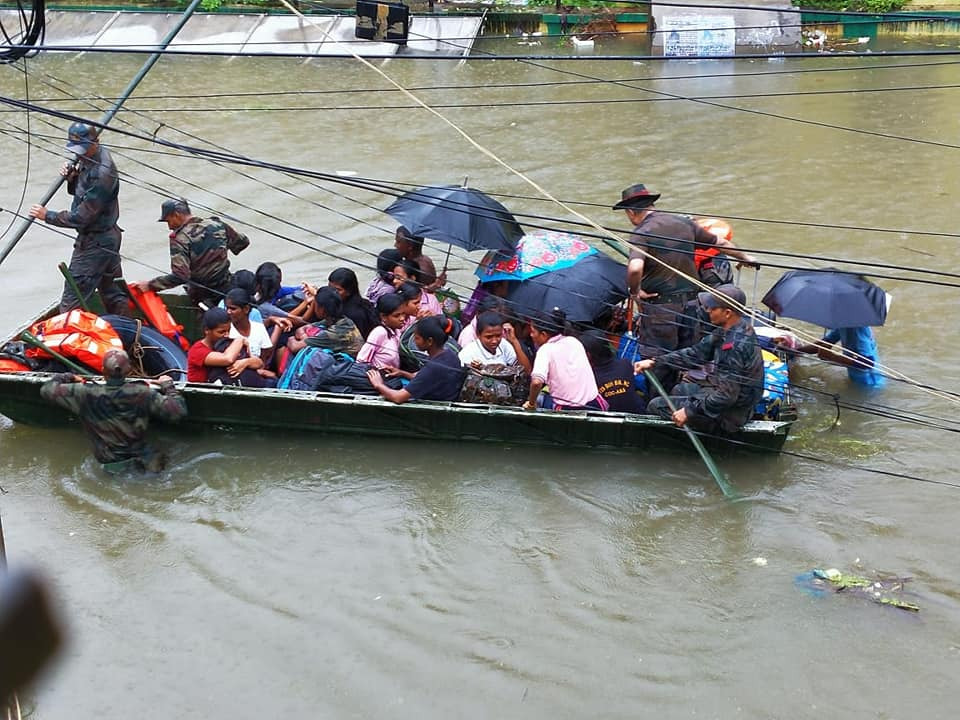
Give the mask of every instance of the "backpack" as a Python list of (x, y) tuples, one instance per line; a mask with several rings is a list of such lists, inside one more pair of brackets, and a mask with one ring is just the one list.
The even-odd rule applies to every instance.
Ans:
[(467, 372), (459, 400), (465, 402), (495, 405), (520, 405), (528, 398), (530, 386), (530, 377), (520, 365), (508, 366), (501, 364), (491, 364), (479, 369), (464, 367)]
[[(278, 389), (302, 390), (352, 394), (377, 395), (376, 391), (367, 377), (367, 371), (373, 367), (369, 364), (356, 362), (348, 355), (341, 353), (331, 353), (322, 349), (313, 347), (305, 347), (295, 355), (277, 384)], [(389, 386), (399, 389), (401, 385), (399, 378), (387, 381)]]

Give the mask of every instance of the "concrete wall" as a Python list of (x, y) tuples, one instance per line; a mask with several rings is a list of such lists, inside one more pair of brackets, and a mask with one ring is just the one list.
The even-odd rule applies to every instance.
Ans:
[[(349, 56), (351, 50), (359, 55), (392, 55), (400, 53), (432, 53), (442, 55), (463, 55), (468, 53), (480, 28), (480, 18), (463, 16), (416, 16), (411, 18), (408, 44), (405, 49), (396, 44), (355, 39), (355, 18), (351, 16), (312, 16), (305, 20), (293, 15), (275, 15), (195, 14), (170, 45), (170, 51), (196, 51), (228, 54), (263, 53), (300, 56)], [(47, 29), (45, 43), (47, 47), (79, 48), (84, 47), (154, 49), (181, 16), (177, 13), (153, 13), (97, 11), (51, 11), (46, 12)], [(16, 28), (15, 11), (3, 10), (4, 25)]]
[[(757, 0), (749, 4), (753, 8), (770, 8), (766, 9), (733, 10), (726, 7), (690, 7), (651, 5), (652, 53), (679, 56), (732, 55), (734, 47), (737, 53), (792, 51), (801, 48), (800, 13), (783, 11), (795, 9), (785, 0)], [(732, 5), (728, 0), (700, 0), (700, 4)]]

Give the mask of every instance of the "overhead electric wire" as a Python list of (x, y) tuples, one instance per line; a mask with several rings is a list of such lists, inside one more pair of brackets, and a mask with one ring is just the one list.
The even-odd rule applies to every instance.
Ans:
[[(396, 184), (383, 181), (372, 181), (364, 179), (351, 179), (332, 177), (327, 174), (318, 174), (292, 167), (258, 163), (242, 156), (228, 155), (218, 153), (215, 161), (231, 162), (264, 167), (278, 171), (338, 182), (346, 181), (345, 184), (362, 189), (392, 195), (398, 198), (404, 190)], [(861, 262), (839, 258), (826, 258), (827, 262), (863, 265), (878, 268), (888, 267), (909, 272), (923, 273), (949, 277), (960, 277), (958, 274), (940, 272), (923, 268), (915, 268), (899, 265), (886, 265), (881, 263)], [(871, 276), (886, 279), (951, 287), (960, 287), (957, 283), (951, 283), (943, 281), (932, 281), (895, 275), (883, 274), (870, 271)], [(765, 248), (747, 248), (742, 249), (764, 254), (787, 257), (796, 257), (821, 261), (825, 259), (820, 256), (769, 250)], [(192, 154), (205, 154), (203, 149), (190, 147), (149, 137), (151, 141), (161, 143)], [(520, 219), (529, 217), (554, 223), (580, 224), (549, 217), (528, 215), (515, 213)], [(764, 261), (764, 265), (784, 269), (804, 269), (803, 266), (791, 265)], [(143, 134), (114, 128), (114, 132), (124, 134), (141, 140), (148, 139)], [(579, 230), (581, 235), (598, 238), (603, 236)], [(66, 115), (67, 119), (85, 121), (85, 119), (74, 115)], [(48, 114), (63, 117), (63, 113), (52, 111)]]
[[(731, 94), (713, 95), (693, 95), (681, 97), (536, 100), (493, 102), (485, 101), (454, 103), (435, 103), (430, 106), (437, 109), (470, 109), (481, 108), (491, 110), (503, 108), (536, 108), (558, 106), (623, 105), (704, 100), (755, 99), (770, 98), (790, 98), (829, 95), (845, 95), (954, 89), (960, 88), (960, 83), (953, 84), (874, 88)], [(265, 112), (341, 112), (407, 110), (414, 109), (415, 105), (355, 105), (245, 106), (193, 107), (188, 106), (142, 107), (138, 109), (144, 112), (183, 113)]]
[[(584, 80), (551, 81), (452, 85), (410, 86), (409, 90), (418, 92), (474, 90), (479, 89), (489, 90), (552, 87), (590, 86), (629, 82), (644, 82), (697, 80), (730, 77), (775, 77), (784, 75), (839, 72), (858, 72), (891, 69), (895, 70), (960, 65), (960, 60), (938, 62), (827, 68), (796, 68), (772, 71), (709, 73), (686, 75), (648, 76), (606, 79), (600, 78)], [(216, 99), (244, 97), (309, 96), (342, 95), (378, 93), (399, 93), (395, 87), (368, 87), (320, 90), (300, 89), (292, 90), (207, 93), (167, 93), (160, 95), (141, 94), (130, 100), (171, 100)], [(110, 96), (78, 96), (74, 98), (34, 98), (35, 103), (49, 103), (94, 100), (113, 102), (118, 98)]]

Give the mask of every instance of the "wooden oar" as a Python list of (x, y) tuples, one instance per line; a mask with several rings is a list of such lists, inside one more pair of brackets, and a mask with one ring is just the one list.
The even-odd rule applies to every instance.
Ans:
[[(691, 442), (701, 457), (710, 473), (717, 483), (726, 498), (735, 498), (736, 494), (700, 439), (686, 423), (683, 427)], [(672, 413), (676, 413), (677, 409), (659, 381), (652, 372), (648, 370), (644, 372), (647, 379), (665, 401)]]
[(55, 350), (48, 346), (28, 331), (24, 331), (21, 336), (22, 340), (33, 346), (41, 349), (48, 353), (53, 357), (78, 374), (92, 376), (92, 371), (79, 365)]
[(90, 310), (87, 300), (82, 294), (76, 281), (69, 269), (66, 263), (62, 262), (58, 265), (58, 268), (68, 284), (75, 294), (78, 299), (81, 308), (85, 311), (89, 312)]

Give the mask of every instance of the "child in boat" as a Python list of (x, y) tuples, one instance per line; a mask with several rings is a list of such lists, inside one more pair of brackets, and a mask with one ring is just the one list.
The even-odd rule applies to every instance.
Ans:
[(294, 296), (298, 288), (294, 286), (282, 286), (282, 273), (280, 267), (275, 263), (267, 261), (261, 264), (257, 269), (255, 274), (256, 284), (256, 297), (261, 305), (265, 303), (275, 306), (282, 310), (289, 310), (296, 305), (298, 301)]
[(422, 298), (425, 293), (417, 283), (410, 281), (404, 281), (396, 292), (405, 300), (403, 306), (407, 319), (402, 329), (405, 330), (418, 320), (436, 314), (423, 307), (422, 302)]
[(195, 342), (190, 348), (187, 355), (188, 367), (187, 378), (188, 382), (207, 383), (210, 368), (229, 368), (235, 364), (245, 347), (244, 337), (237, 337), (219, 352), (214, 349), (220, 342), (228, 339), (231, 327), (229, 316), (224, 309), (217, 307), (205, 311), (202, 322), (203, 338)]
[(466, 347), (477, 338), (477, 319), (483, 312), (495, 311), (502, 314), (504, 308), (503, 301), (499, 298), (489, 294), (477, 303), (476, 311), (469, 323), (463, 328), (457, 340), (461, 348)]
[(404, 389), (396, 390), (387, 386), (380, 370), (372, 369), (368, 372), (368, 378), (375, 389), (386, 399), (398, 404), (414, 400), (456, 401), (459, 397), (465, 375), (459, 359), (445, 344), (454, 327), (451, 319), (440, 316), (431, 316), (420, 320), (414, 332), (414, 341), (418, 349), (426, 353), (429, 359), (417, 373), (404, 372), (396, 368), (386, 368), (387, 377), (406, 377), (411, 380)]
[(603, 333), (595, 330), (583, 334), (580, 339), (592, 367), (599, 394), (606, 400), (611, 411), (631, 413), (642, 413), (645, 405), (636, 391), (633, 363), (626, 358), (615, 357), (612, 347)]
[(371, 364), (374, 368), (381, 369), (389, 367), (398, 367), (400, 363), (399, 346), (402, 329), (406, 322), (407, 316), (403, 306), (405, 301), (401, 295), (394, 293), (381, 296), (377, 302), (377, 309), (382, 323), (371, 331), (357, 356), (357, 361)]
[(425, 272), (415, 265), (409, 265), (406, 270), (411, 276), (411, 281), (419, 285), (422, 290), (420, 298), (420, 316), (431, 315), (443, 315), (443, 309), (441, 304), (427, 282), (429, 275)]
[(498, 312), (488, 311), (480, 314), (476, 319), (477, 337), (460, 351), (458, 357), (462, 365), (479, 369), (485, 366), (500, 364), (507, 366), (520, 364), (528, 374), (532, 369), (531, 363), (519, 342), (511, 326), (505, 324), (502, 316)]
[(369, 285), (364, 294), (371, 303), (376, 304), (377, 300), (383, 295), (395, 292), (399, 283), (408, 279), (404, 266), (404, 260), (402, 254), (394, 248), (389, 248), (380, 252), (376, 261), (376, 275)]
[[(239, 337), (244, 339), (248, 357), (238, 360), (237, 364), (243, 363), (245, 368), (253, 371), (267, 382), (259, 385), (250, 377), (242, 384), (250, 386), (269, 386), (271, 380), (275, 384), (276, 374), (268, 369), (274, 353), (274, 339), (267, 330), (265, 324), (251, 321), (250, 316), (252, 305), (250, 297), (243, 288), (234, 288), (228, 292), (225, 298), (226, 311), (231, 323), (229, 338), (234, 339)], [(283, 328), (289, 329), (289, 325), (284, 325), (280, 322), (290, 323), (280, 318), (270, 317), (267, 322), (274, 323), (274, 334), (278, 337)]]
[[(607, 402), (599, 393), (590, 364), (583, 346), (578, 339), (561, 334), (566, 319), (564, 311), (554, 308), (550, 314), (539, 313), (530, 321), (530, 335), (537, 348), (532, 370), (530, 396), (522, 407), (527, 410), (535, 410), (539, 405), (546, 409), (573, 409), (586, 408), (598, 410), (608, 410)], [(541, 395), (541, 391), (546, 385), (550, 393)]]
[(328, 278), (328, 284), (337, 292), (341, 299), (343, 315), (351, 319), (365, 340), (378, 323), (378, 314), (370, 302), (359, 293), (357, 276), (351, 269), (342, 267), (333, 271)]
[(287, 349), (294, 354), (306, 346), (318, 347), (332, 353), (340, 352), (355, 358), (363, 346), (363, 339), (354, 322), (343, 314), (341, 297), (332, 287), (327, 286), (318, 289), (314, 298), (313, 313), (318, 322), (298, 329), (294, 336), (287, 342)]

